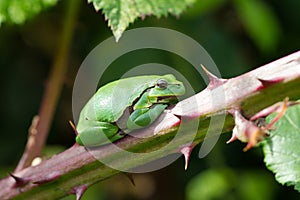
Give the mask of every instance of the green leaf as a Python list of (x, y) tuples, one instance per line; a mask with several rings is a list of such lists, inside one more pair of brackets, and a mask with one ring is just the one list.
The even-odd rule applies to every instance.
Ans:
[(242, 21), (245, 28), (249, 35), (257, 46), (259, 47), (261, 51), (267, 53), (275, 49), (279, 40), (280, 32), (281, 32), (279, 24), (277, 19), (271, 8), (265, 3), (261, 0), (235, 0), (235, 4), (238, 14)]
[(44, 9), (48, 7), (52, 6), (56, 4), (58, 0), (0, 0), (0, 26), (3, 22), (7, 22), (11, 23), (20, 24), (24, 23), (27, 19), (37, 14)]
[(170, 13), (177, 16), (188, 6), (195, 2), (197, 0), (179, 0), (181, 1), (175, 0), (87, 0), (92, 3), (97, 11), (102, 9), (106, 19), (108, 20), (108, 25), (110, 26), (113, 33), (117, 42), (122, 34), (129, 25), (130, 23), (134, 22), (135, 19), (139, 18), (143, 18), (148, 15), (153, 15), (159, 17), (166, 16)]
[[(263, 142), (263, 149), (265, 156), (265, 162), (268, 168), (275, 173), (276, 180), (282, 184), (293, 185), (300, 193), (300, 147), (299, 149), (300, 141), (300, 105), (299, 105), (288, 108), (284, 116), (275, 124), (276, 128), (275, 130), (271, 132), (271, 136)], [(273, 114), (267, 117), (268, 123), (274, 116)]]

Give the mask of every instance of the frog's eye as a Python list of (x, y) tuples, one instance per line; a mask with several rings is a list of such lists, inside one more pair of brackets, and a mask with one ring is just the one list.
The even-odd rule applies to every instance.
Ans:
[(165, 80), (161, 79), (157, 81), (156, 85), (161, 89), (166, 89), (168, 85), (168, 84)]

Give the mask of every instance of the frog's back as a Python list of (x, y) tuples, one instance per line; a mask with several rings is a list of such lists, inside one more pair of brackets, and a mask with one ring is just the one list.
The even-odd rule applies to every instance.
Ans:
[(121, 79), (107, 84), (98, 89), (98, 90), (92, 97), (85, 106), (81, 112), (80, 119), (95, 120), (105, 122), (115, 122), (120, 118), (124, 111), (127, 107), (132, 105), (135, 99), (137, 99), (146, 89), (155, 85), (158, 79), (159, 79), (163, 76), (140, 76), (134, 77)]

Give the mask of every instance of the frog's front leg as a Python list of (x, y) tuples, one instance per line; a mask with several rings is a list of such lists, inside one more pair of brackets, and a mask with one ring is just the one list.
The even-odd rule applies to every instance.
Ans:
[(116, 125), (106, 122), (102, 122), (96, 121), (86, 120), (86, 123), (83, 123), (78, 126), (77, 129), (78, 134), (76, 138), (76, 142), (80, 145), (89, 146), (97, 146), (115, 141), (123, 137), (124, 135), (117, 134), (119, 129)]
[(133, 112), (132, 112), (127, 121), (127, 126), (128, 130), (130, 130), (139, 129), (147, 126), (154, 122), (160, 114), (164, 111), (167, 106), (166, 104), (156, 104), (148, 108), (143, 108), (137, 109)]

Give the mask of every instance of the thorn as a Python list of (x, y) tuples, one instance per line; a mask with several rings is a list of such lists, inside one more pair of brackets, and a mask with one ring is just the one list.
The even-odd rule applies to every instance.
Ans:
[(243, 148), (243, 152), (246, 152), (254, 146), (252, 143), (248, 142), (246, 146), (246, 147)]
[(298, 101), (289, 101), (288, 103), (288, 107), (289, 107), (300, 104), (300, 102)]
[(132, 173), (128, 173), (124, 172), (123, 174), (129, 179), (133, 186), (136, 186), (133, 176), (133, 174)]
[(77, 195), (76, 196), (76, 200), (80, 200), (82, 197), (85, 191), (87, 190), (88, 186), (86, 185), (82, 185), (72, 188), (70, 192), (68, 193), (73, 194)]
[(69, 122), (69, 123), (72, 128), (74, 130), (76, 137), (78, 134), (78, 133), (74, 124), (70, 119)]
[(43, 184), (53, 181), (57, 179), (61, 176), (61, 173), (60, 173), (56, 171), (51, 173), (50, 173), (42, 179), (34, 182), (32, 183), (37, 184)]
[(287, 98), (289, 97), (285, 98), (280, 107), (277, 109), (278, 115), (276, 115), (273, 119), (266, 127), (267, 130), (271, 129), (276, 122), (284, 115), (286, 111), (288, 106), (288, 102), (289, 98)]
[[(231, 138), (225, 143), (228, 144), (238, 139), (235, 133), (235, 130), (232, 131), (232, 135)], [(236, 128), (235, 126), (234, 130)]]
[(201, 64), (201, 66), (203, 70), (207, 75), (209, 79), (209, 83), (207, 87), (209, 89), (215, 88), (221, 85), (225, 82), (226, 82), (226, 79), (223, 79), (219, 78), (210, 72)]
[(178, 151), (184, 155), (185, 161), (185, 165), (184, 169), (187, 170), (188, 164), (190, 157), (192, 151), (195, 145), (192, 143), (193, 144), (189, 144), (182, 147), (180, 147)]
[(15, 181), (15, 185), (14, 183), (13, 187), (20, 187), (27, 184), (30, 180), (28, 179), (19, 177), (14, 175), (15, 174), (9, 173), (9, 174)]
[(251, 121), (257, 120), (257, 119), (266, 117), (267, 116), (272, 113), (276, 113), (274, 112), (280, 113), (285, 106), (286, 108), (292, 106), (299, 104), (300, 104), (300, 102), (294, 101), (287, 101), (290, 99), (286, 98), (282, 101), (284, 102), (278, 102), (262, 110), (251, 117), (250, 120)]
[(285, 79), (283, 78), (276, 78), (272, 80), (266, 80), (258, 78), (256, 79), (260, 81), (262, 85), (258, 88), (258, 90), (269, 87), (275, 84), (283, 81)]
[(276, 103), (260, 111), (251, 117), (250, 120), (251, 121), (257, 120), (257, 119), (266, 117), (267, 116), (272, 113), (276, 112), (280, 106), (280, 104), (283, 102), (279, 102), (277, 103)]

